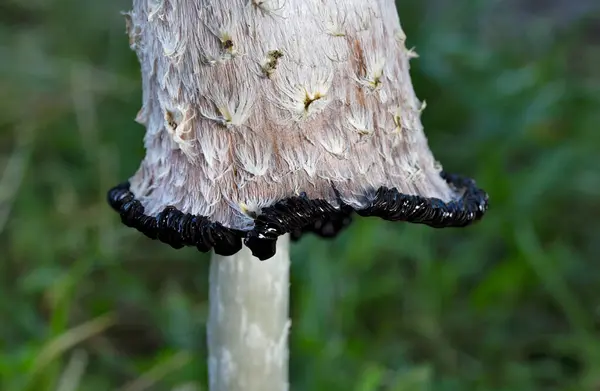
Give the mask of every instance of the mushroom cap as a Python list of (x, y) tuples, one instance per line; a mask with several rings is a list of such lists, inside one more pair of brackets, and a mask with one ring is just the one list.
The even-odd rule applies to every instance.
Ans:
[(120, 214), (123, 223), (176, 248), (190, 246), (224, 255), (235, 254), (245, 243), (260, 260), (274, 256), (276, 237), (290, 232), (294, 239), (309, 231), (330, 238), (349, 224), (352, 215), (375, 216), (388, 220), (421, 223), (437, 228), (466, 226), (482, 217), (487, 209), (487, 193), (477, 188), (473, 180), (445, 173), (430, 151), (419, 117), (425, 106), (416, 98), (409, 75), (409, 60), (416, 55), (407, 48), (393, 0), (350, 0), (343, 2), (312, 0), (252, 1), (244, 6), (232, 1), (216, 1), (214, 6), (198, 7), (194, 0), (151, 2), (134, 0), (134, 10), (127, 14), (130, 43), (142, 63), (143, 105), (136, 120), (146, 126), (146, 155), (137, 173), (130, 180), (108, 191), (109, 204)]

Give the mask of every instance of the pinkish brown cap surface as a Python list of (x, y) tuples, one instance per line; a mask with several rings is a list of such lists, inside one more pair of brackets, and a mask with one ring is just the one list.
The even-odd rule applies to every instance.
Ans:
[(203, 7), (193, 0), (134, 1), (135, 12), (127, 13), (130, 42), (142, 65), (143, 105), (136, 119), (146, 127), (146, 156), (132, 179), (108, 192), (110, 204), (120, 213), (124, 223), (175, 247), (189, 245), (226, 255), (236, 253), (244, 242), (261, 260), (273, 256), (276, 237), (289, 232), (296, 237), (309, 230), (330, 237), (348, 224), (351, 214), (427, 224), (436, 227), (464, 226), (481, 218), (487, 208), (487, 195), (468, 179), (444, 173), (429, 148), (420, 117), (425, 106), (415, 95), (409, 73), (409, 60), (417, 55), (406, 47), (394, 1), (381, 0), (322, 1), (318, 0), (252, 1), (247, 4), (230, 1)]

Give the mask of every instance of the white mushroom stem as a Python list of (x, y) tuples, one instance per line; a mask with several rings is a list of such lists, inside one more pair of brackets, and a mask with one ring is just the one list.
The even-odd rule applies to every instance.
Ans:
[(276, 255), (265, 261), (257, 260), (246, 247), (233, 256), (226, 256), (213, 255), (210, 266), (209, 295), (210, 305), (208, 325), (209, 373), (210, 391), (288, 391), (288, 337), (290, 322), (288, 314), (289, 300), (289, 236), (278, 238)]

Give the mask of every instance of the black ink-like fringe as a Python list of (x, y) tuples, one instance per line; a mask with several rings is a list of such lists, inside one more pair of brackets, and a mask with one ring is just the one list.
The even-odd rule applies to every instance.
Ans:
[(187, 246), (195, 246), (200, 252), (207, 252), (214, 248), (215, 253), (226, 256), (236, 254), (242, 247), (242, 242), (252, 251), (253, 255), (262, 260), (268, 259), (274, 255), (276, 241), (279, 236), (289, 233), (295, 241), (305, 233), (312, 232), (323, 237), (333, 237), (350, 224), (354, 213), (363, 216), (373, 216), (392, 221), (403, 221), (425, 224), (436, 228), (453, 227), (464, 227), (480, 219), (485, 213), (488, 207), (488, 195), (482, 190), (477, 188), (473, 180), (452, 174), (442, 173), (442, 177), (455, 189), (464, 193), (460, 199), (446, 203), (438, 199), (402, 194), (395, 188), (382, 187), (376, 191), (373, 200), (367, 208), (356, 210), (338, 199), (341, 206), (337, 208), (324, 200), (310, 200), (305, 194), (282, 200), (271, 206), (263, 209), (261, 214), (256, 217), (254, 227), (250, 232), (228, 228), (217, 222), (212, 222), (206, 217), (184, 213), (171, 206), (167, 207), (155, 217), (144, 215), (144, 208), (129, 189), (129, 183), (123, 183), (108, 191), (108, 201), (112, 208), (120, 214), (122, 222), (127, 226), (135, 228), (150, 238), (159, 240), (177, 249)]

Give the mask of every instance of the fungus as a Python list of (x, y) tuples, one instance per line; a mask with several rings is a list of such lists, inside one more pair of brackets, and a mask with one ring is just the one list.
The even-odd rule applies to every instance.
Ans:
[[(423, 224), (436, 228), (464, 227), (480, 219), (487, 210), (488, 196), (471, 179), (443, 171), (430, 150), (419, 118), (425, 105), (416, 98), (409, 74), (409, 60), (417, 55), (406, 47), (394, 0), (347, 0), (339, 13), (337, 1), (291, 0), (277, 3), (277, 12), (286, 17), (274, 18), (268, 13), (256, 12), (272, 2), (253, 1), (251, 8), (232, 1), (209, 0), (210, 6), (197, 8), (195, 0), (133, 1), (133, 10), (127, 14), (128, 30), (135, 32), (135, 50), (142, 66), (143, 106), (137, 119), (146, 127), (146, 156), (133, 177), (109, 191), (108, 200), (126, 225), (175, 248), (191, 246), (202, 252), (214, 251), (210, 274), (209, 367), (211, 390), (287, 390), (288, 269), (287, 238), (297, 239), (309, 231), (326, 238), (337, 236), (356, 216)], [(199, 62), (207, 53), (232, 52), (236, 46), (244, 49), (244, 54), (219, 62)], [(323, 27), (323, 15), (343, 16), (343, 34), (333, 34)], [(239, 27), (234, 40), (228, 34), (217, 37), (208, 25), (231, 25), (233, 19)], [(185, 129), (172, 112), (173, 107), (185, 107)], [(177, 56), (168, 56), (176, 46)]]

